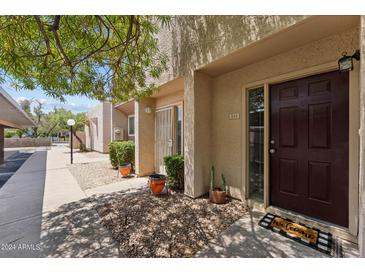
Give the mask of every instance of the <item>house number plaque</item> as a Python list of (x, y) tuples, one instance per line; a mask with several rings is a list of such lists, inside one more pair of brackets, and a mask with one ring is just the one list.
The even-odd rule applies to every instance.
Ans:
[(229, 116), (229, 120), (236, 120), (240, 118), (240, 114), (238, 113), (230, 113)]

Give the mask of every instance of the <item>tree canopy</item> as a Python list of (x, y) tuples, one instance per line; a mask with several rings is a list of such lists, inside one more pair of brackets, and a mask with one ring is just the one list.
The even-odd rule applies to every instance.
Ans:
[(148, 95), (157, 88), (149, 79), (158, 78), (166, 68), (167, 57), (159, 51), (156, 36), (160, 27), (169, 23), (169, 17), (165, 16), (97, 16), (0, 16), (0, 82), (11, 81), (15, 87), (29, 90), (41, 88), (50, 96), (63, 100), (65, 95), (82, 95), (101, 100), (124, 100)]
[(44, 109), (44, 104), (37, 100), (33, 99), (31, 100), (25, 99), (19, 102), (22, 108), (29, 116), (35, 122), (35, 126), (29, 129), (20, 129), (15, 132), (19, 137), (26, 135), (36, 138), (39, 137), (43, 137), (56, 136), (60, 133), (68, 132), (70, 127), (66, 124), (68, 119), (74, 119), (75, 121), (74, 131), (83, 131), (86, 123), (87, 125), (88, 119), (86, 113), (83, 112), (79, 113), (73, 113), (72, 111), (61, 108), (55, 108), (51, 111), (47, 112)]

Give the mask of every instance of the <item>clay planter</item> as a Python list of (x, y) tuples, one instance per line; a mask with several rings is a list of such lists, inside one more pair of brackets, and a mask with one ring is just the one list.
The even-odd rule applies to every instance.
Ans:
[(226, 201), (226, 192), (220, 189), (220, 188), (216, 188), (212, 191), (209, 191), (209, 194), (210, 202), (217, 204), (224, 204)]
[(122, 177), (128, 177), (130, 175), (131, 171), (132, 167), (131, 169), (131, 164), (129, 163), (124, 163), (119, 165), (119, 172)]
[(165, 186), (166, 182), (166, 176), (164, 175), (159, 174), (156, 174), (149, 176), (149, 183), (150, 189), (153, 194), (160, 194), (163, 190)]

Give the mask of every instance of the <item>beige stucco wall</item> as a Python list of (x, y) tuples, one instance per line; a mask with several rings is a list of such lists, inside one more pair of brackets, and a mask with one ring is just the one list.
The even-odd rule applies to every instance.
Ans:
[(183, 90), (179, 90), (181, 91), (174, 92), (165, 96), (163, 96), (156, 98), (155, 105), (156, 109), (162, 108), (167, 106), (174, 105), (180, 103), (184, 100), (184, 94)]
[(112, 136), (111, 132), (112, 124), (112, 118), (111, 114), (113, 109), (112, 107), (112, 103), (108, 102), (103, 102), (103, 126), (102, 124), (103, 132), (103, 137), (102, 152), (108, 152), (108, 145), (111, 141)]
[[(184, 94), (183, 90), (173, 91), (175, 90), (164, 89), (165, 94), (158, 94), (153, 97), (145, 98), (135, 102), (135, 125), (136, 133), (135, 131), (136, 153), (136, 173), (140, 176), (153, 173), (155, 172), (155, 111), (162, 108), (183, 103), (184, 98)], [(146, 113), (145, 110), (147, 106), (151, 108), (151, 113)]]
[(124, 136), (122, 136), (122, 139), (127, 140), (134, 140), (134, 137), (130, 136), (128, 136), (128, 116), (122, 112), (112, 107), (112, 123), (111, 132), (112, 140), (114, 140), (114, 130), (115, 128), (119, 128), (124, 130)]
[(163, 84), (180, 76), (186, 77), (193, 71), (202, 66), (220, 58), (234, 51), (275, 32), (299, 22), (309, 16), (288, 16), (267, 15), (263, 16), (173, 16), (172, 21), (169, 28), (161, 29), (158, 35), (159, 47), (169, 58), (168, 69), (160, 78), (157, 83)]
[(219, 59), (236, 50), (244, 47), (277, 31), (288, 27), (303, 20), (307, 16), (175, 16), (172, 21), (170, 29), (163, 29), (159, 34), (159, 47), (169, 58), (168, 70), (154, 83), (163, 84), (179, 77), (184, 77), (184, 145), (185, 167), (185, 193), (190, 196), (195, 197), (202, 195), (207, 189), (210, 164), (211, 143), (203, 131), (210, 130), (210, 115), (211, 108), (207, 104), (210, 98), (209, 86), (206, 81), (207, 75), (199, 75), (194, 72), (207, 64)]
[[(328, 37), (292, 50), (291, 51), (245, 67), (240, 69), (217, 77), (213, 79), (212, 100), (212, 107), (214, 110), (212, 118), (212, 158), (217, 170), (218, 175), (222, 172), (226, 175), (227, 183), (230, 187), (231, 196), (238, 198), (244, 198), (245, 193), (242, 192), (245, 182), (245, 174), (241, 173), (244, 163), (246, 150), (242, 125), (245, 118), (246, 120), (246, 110), (243, 105), (242, 100), (243, 93), (242, 90), (244, 86), (262, 80), (312, 67), (318, 65), (333, 61), (336, 62), (343, 51), (354, 52), (358, 47), (359, 43), (358, 34), (358, 29)], [(239, 113), (241, 118), (238, 120), (228, 120), (229, 113)]]
[[(84, 131), (77, 131), (76, 134), (80, 140), (81, 140), (83, 144), (85, 144), (86, 136)], [(78, 139), (73, 135), (72, 134), (73, 142), (73, 148), (76, 149), (80, 149), (80, 143)]]
[(212, 81), (211, 77), (201, 72), (197, 71), (186, 76), (184, 83), (184, 153), (185, 173), (184, 190), (185, 194), (191, 197), (199, 197), (208, 191), (209, 181), (209, 170), (212, 164), (212, 140), (211, 136), (212, 132)]
[[(355, 29), (326, 37), (321, 30), (332, 28), (331, 34), (339, 29), (325, 22), (315, 30), (316, 23), (306, 32), (315, 35), (304, 42), (296, 43), (300, 37), (298, 30), (294, 43), (287, 35), (285, 40), (290, 44), (281, 55), (277, 53), (260, 59), (260, 53), (255, 53), (257, 60), (247, 64), (236, 70), (216, 76), (209, 76), (200, 71), (210, 72), (206, 65), (214, 61), (223, 59), (236, 50), (248, 47), (255, 48), (254, 41), (272, 41), (268, 37), (302, 22), (308, 16), (176, 16), (172, 23), (172, 29), (162, 31), (159, 35), (160, 49), (170, 57), (169, 68), (156, 83), (161, 85), (180, 77), (184, 78), (184, 144), (185, 166), (185, 193), (190, 196), (197, 197), (207, 191), (210, 165), (214, 164), (219, 175), (223, 172), (226, 176), (230, 195), (241, 199), (245, 198), (244, 181), (245, 175), (245, 132), (243, 126), (246, 112), (243, 102), (243, 87), (255, 83), (266, 83), (266, 91), (268, 86), (268, 81), (274, 81), (284, 75), (293, 75), (297, 72), (306, 70), (306, 75), (322, 72), (322, 68), (331, 63), (331, 70), (336, 69), (336, 63), (343, 51), (351, 53), (359, 47), (359, 31)], [(358, 188), (357, 173), (358, 139), (356, 131), (359, 126), (355, 113), (350, 113), (350, 119), (352, 119), (350, 142), (350, 153), (352, 153), (350, 172), (350, 195), (356, 194)], [(355, 97), (351, 97), (352, 112), (358, 111), (356, 88), (358, 75), (356, 70), (350, 74), (351, 85), (355, 91)], [(357, 197), (353, 198), (350, 207), (352, 220), (356, 219)], [(240, 113), (240, 120), (228, 120), (229, 113)]]
[(102, 102), (88, 112), (89, 121), (89, 125), (85, 126), (86, 143), (87, 149), (93, 150), (105, 153), (108, 151), (108, 145), (111, 139), (111, 102)]
[[(136, 173), (138, 176), (142, 176), (154, 173), (155, 167), (155, 113), (155, 98), (144, 98), (139, 101), (135, 101), (135, 140), (136, 148), (135, 157)], [(146, 113), (145, 109), (147, 106), (151, 108), (151, 113)]]

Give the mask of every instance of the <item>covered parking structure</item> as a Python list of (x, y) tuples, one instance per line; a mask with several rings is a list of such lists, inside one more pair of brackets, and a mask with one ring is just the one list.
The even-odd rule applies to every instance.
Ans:
[(0, 164), (4, 163), (4, 128), (22, 128), (31, 127), (35, 125), (31, 119), (26, 113), (12, 97), (0, 86)]

